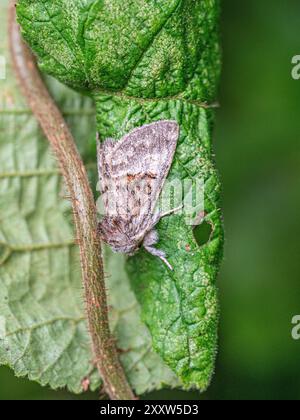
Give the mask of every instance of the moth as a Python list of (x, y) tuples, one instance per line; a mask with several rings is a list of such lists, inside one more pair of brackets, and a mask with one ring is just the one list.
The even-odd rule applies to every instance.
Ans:
[(119, 252), (132, 256), (143, 247), (151, 254), (159, 258), (173, 271), (172, 265), (167, 260), (165, 252), (154, 247), (159, 241), (158, 231), (154, 228), (162, 218), (172, 214), (183, 207), (163, 213), (156, 209), (157, 203), (171, 166), (174, 156), (180, 131), (179, 125), (174, 121), (168, 121), (164, 120), (140, 127), (133, 130), (118, 141), (107, 139), (101, 144), (98, 136), (97, 149), (99, 180), (100, 189), (104, 211), (104, 215), (98, 226), (98, 231), (102, 240), (110, 246), (114, 252)]

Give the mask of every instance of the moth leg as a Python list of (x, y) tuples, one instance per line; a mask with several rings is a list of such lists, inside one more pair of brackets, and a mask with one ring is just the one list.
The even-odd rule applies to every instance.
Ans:
[(184, 205), (183, 204), (178, 207), (164, 213), (160, 213), (160, 218), (164, 218), (165, 217), (176, 213), (183, 209)]
[(143, 245), (146, 249), (146, 247), (150, 247), (158, 243), (159, 239), (159, 237), (158, 232), (154, 229), (152, 229), (152, 230), (148, 232), (144, 238), (143, 243)]
[(153, 228), (145, 237), (143, 243), (144, 248), (151, 254), (161, 259), (167, 266), (173, 272), (173, 268), (169, 262), (167, 261), (165, 252), (161, 250), (159, 250), (153, 247), (153, 245), (154, 245), (158, 242), (159, 238), (157, 231)]
[(161, 259), (168, 268), (172, 271), (173, 271), (173, 268), (166, 258), (166, 255), (164, 251), (160, 250), (157, 249), (150, 246), (145, 246), (145, 248), (148, 252), (154, 256), (155, 256)]
[(163, 218), (171, 215), (176, 213), (184, 208), (184, 207), (183, 203), (182, 205), (176, 208), (171, 210), (164, 213), (160, 213), (158, 210), (154, 217), (154, 219), (153, 226), (154, 226)]

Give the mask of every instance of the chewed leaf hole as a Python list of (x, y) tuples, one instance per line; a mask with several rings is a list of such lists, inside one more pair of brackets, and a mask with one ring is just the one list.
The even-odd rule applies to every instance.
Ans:
[(200, 225), (196, 226), (195, 226), (193, 231), (194, 237), (198, 245), (201, 247), (207, 244), (209, 241), (211, 237), (213, 230), (213, 226), (209, 223), (207, 221), (203, 221)]

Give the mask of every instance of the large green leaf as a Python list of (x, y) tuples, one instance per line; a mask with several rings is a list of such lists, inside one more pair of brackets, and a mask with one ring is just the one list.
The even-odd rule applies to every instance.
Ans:
[(41, 68), (72, 87), (90, 92), (96, 103), (98, 129), (102, 138), (112, 137), (117, 139), (135, 127), (162, 119), (174, 119), (180, 124), (181, 134), (173, 165), (168, 180), (203, 180), (205, 188), (205, 199), (204, 208), (206, 221), (213, 229), (207, 241), (196, 241), (192, 225), (186, 223), (184, 216), (175, 215), (161, 221), (158, 227), (161, 240), (158, 246), (166, 251), (175, 271), (169, 271), (160, 261), (142, 252), (128, 261), (127, 267), (132, 284), (142, 308), (142, 317), (151, 332), (154, 348), (177, 375), (186, 387), (195, 386), (203, 391), (209, 383), (213, 371), (216, 351), (218, 308), (217, 302), (216, 279), (222, 248), (223, 236), (219, 202), (220, 185), (214, 166), (211, 146), (213, 111), (202, 103), (209, 103), (215, 100), (217, 82), (220, 69), (220, 59), (218, 39), (218, 0), (141, 0), (126, 2), (119, 0), (80, 1), (76, 0), (19, 0), (18, 15), (25, 37), (37, 55)]
[[(6, 80), (0, 80), (0, 364), (10, 365), (18, 376), (26, 376), (44, 385), (48, 384), (53, 388), (67, 386), (72, 392), (82, 392), (82, 379), (90, 378), (92, 390), (99, 386), (100, 380), (94, 368), (82, 303), (80, 264), (71, 221), (69, 202), (65, 201), (62, 180), (46, 140), (20, 94), (9, 61), (6, 34), (6, 18), (8, 1), (4, 0), (0, 7), (0, 54), (5, 56), (8, 64)], [(113, 256), (106, 252), (106, 271), (114, 274), (108, 277), (111, 322), (121, 353), (121, 357), (132, 385), (139, 394), (158, 388), (163, 384), (175, 386), (179, 383), (175, 376), (152, 350), (150, 334), (140, 320), (140, 310), (123, 268), (123, 256)], [(92, 101), (72, 92), (56, 82), (49, 80), (50, 86), (78, 141), (78, 145), (92, 172), (95, 167), (95, 112)]]
[[(120, 0), (21, 0), (18, 5), (18, 16), (22, 26), (23, 34), (39, 57), (39, 63), (42, 69), (70, 86), (81, 89), (122, 91), (126, 95), (141, 97), (162, 97), (175, 95), (183, 92), (189, 86), (196, 90), (192, 95), (214, 98), (215, 92), (215, 81), (219, 73), (216, 37), (216, 20), (218, 9), (218, 0), (158, 0), (152, 1), (138, 0), (127, 2)], [(202, 78), (201, 84), (196, 82)]]

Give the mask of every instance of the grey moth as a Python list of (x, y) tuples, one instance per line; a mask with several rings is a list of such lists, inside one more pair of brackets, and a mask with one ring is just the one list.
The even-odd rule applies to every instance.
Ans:
[(113, 251), (133, 255), (143, 246), (149, 253), (159, 258), (172, 270), (172, 266), (167, 260), (165, 252), (156, 248), (159, 238), (155, 227), (162, 217), (172, 214), (179, 208), (163, 213), (155, 208), (171, 166), (179, 137), (179, 125), (174, 121), (159, 121), (135, 129), (119, 140), (107, 139), (101, 144), (98, 138), (97, 153), (100, 191), (104, 210), (104, 214), (99, 224), (98, 229), (101, 239), (111, 247)]

